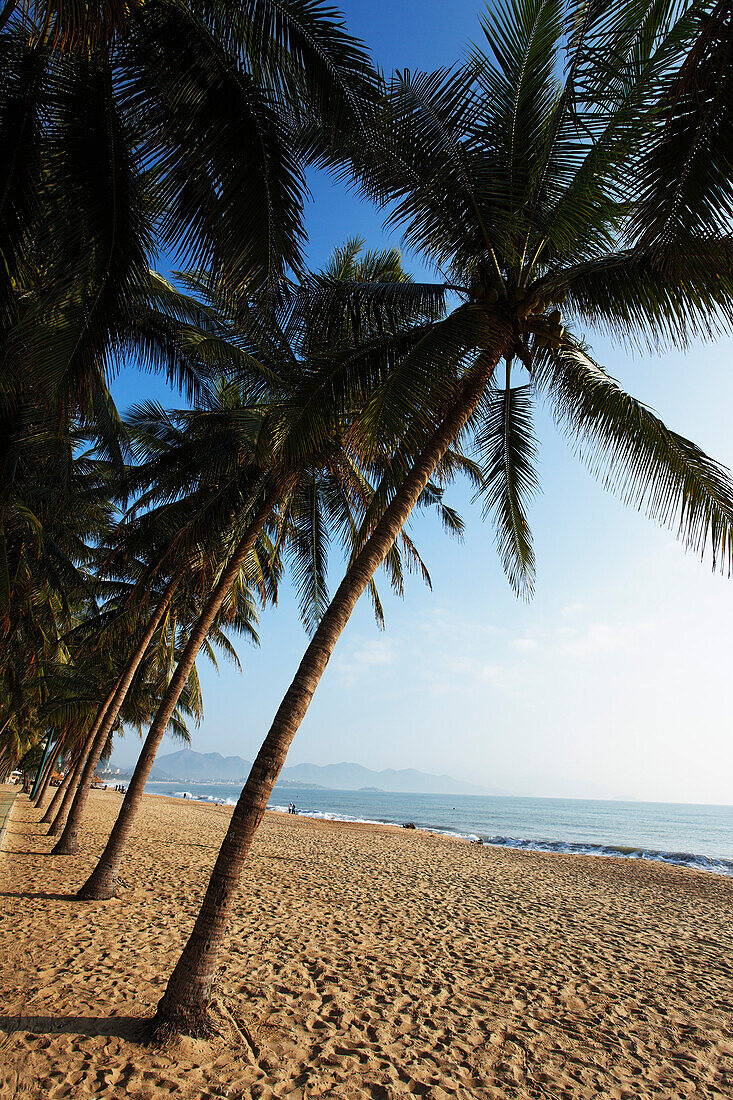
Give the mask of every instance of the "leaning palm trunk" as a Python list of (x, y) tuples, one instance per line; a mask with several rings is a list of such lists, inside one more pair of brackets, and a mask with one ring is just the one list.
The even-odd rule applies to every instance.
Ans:
[[(87, 736), (73, 764), (73, 771), (70, 767), (70, 778), (49, 828), (47, 835), (51, 836), (59, 834), (63, 827), (72, 801), (80, 780), (86, 759), (93, 743), (97, 726), (96, 721), (93, 729)], [(48, 815), (50, 816), (51, 807), (49, 807)]]
[[(0, 747), (0, 781), (5, 782), (12, 769), (11, 766), (11, 755), (7, 747)], [(0, 729), (0, 735), (9, 723), (11, 719), (7, 719)]]
[[(68, 816), (58, 841), (52, 850), (53, 855), (73, 854), (78, 851), (78, 831), (92, 781), (107, 738), (103, 731), (107, 721), (103, 721), (92, 741), (88, 751), (77, 783), (73, 790), (66, 791), (69, 798), (68, 809)], [(110, 706), (104, 714), (109, 714)]]
[(70, 781), (65, 790), (62, 801), (49, 829), (47, 835), (57, 835), (63, 828), (73, 799), (79, 786), (86, 761), (95, 743), (96, 736), (107, 712), (112, 703), (119, 681), (117, 681), (101, 706), (89, 731), (79, 754), (75, 759)]
[(234, 581), (280, 497), (282, 490), (281, 486), (275, 486), (267, 496), (231, 557), (219, 580), (211, 593), (191, 634), (151, 726), (123, 800), (120, 811), (104, 851), (91, 876), (78, 892), (78, 898), (99, 900), (116, 896), (118, 885), (118, 874), (123, 852), (141, 802), (144, 789), (159, 747), (179, 698), (213, 622)]
[(177, 578), (170, 581), (152, 615), (142, 636), (129, 658), (124, 671), (115, 686), (111, 699), (107, 705), (85, 765), (64, 830), (51, 854), (75, 854), (79, 848), (78, 835), (96, 769), (113, 726), (136, 672), (169, 605), (178, 582)]
[(35, 802), (36, 808), (40, 807), (43, 799), (48, 789), (52, 775), (54, 771), (62, 749), (63, 740), (63, 736), (59, 735), (56, 745), (48, 761), (38, 792)]
[(491, 360), (484, 359), (464, 385), (461, 396), (435, 431), (341, 583), (311, 641), (255, 761), (234, 812), (214, 868), (194, 929), (172, 974), (151, 1026), (158, 1035), (183, 1030), (195, 1034), (208, 1029), (208, 1010), (216, 966), (245, 861), (291, 743), (303, 719), (336, 644), (359, 599), (396, 540), (443, 455), (474, 412), (502, 353)]
[(70, 759), (63, 779), (56, 791), (39, 823), (49, 823), (55, 818), (59, 805), (65, 794), (72, 780), (73, 773), (76, 767), (78, 760), (78, 754), (84, 751), (83, 747), (75, 754)]
[(49, 765), (52, 752), (53, 730), (49, 730), (47, 734), (42, 757), (36, 770), (33, 780), (30, 793), (31, 799), (35, 804), (40, 787)]

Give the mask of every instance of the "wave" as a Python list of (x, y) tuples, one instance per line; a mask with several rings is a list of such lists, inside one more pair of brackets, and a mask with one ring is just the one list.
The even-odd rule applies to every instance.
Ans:
[[(313, 810), (303, 811), (296, 809), (296, 815), (315, 819), (358, 824), (385, 825), (399, 828), (403, 827), (403, 823), (387, 818), (371, 818), (348, 815), (332, 811), (321, 811)], [(442, 826), (435, 826), (423, 824), (415, 827), (419, 830), (473, 841), (480, 839), (477, 833), (462, 833), (454, 829), (449, 829)], [(288, 812), (287, 806), (268, 804), (268, 810), (284, 813)]]
[(584, 854), (596, 856), (647, 860), (688, 867), (713, 873), (733, 877), (733, 861), (725, 859), (685, 852), (677, 852), (632, 846), (551, 840), (538, 840), (499, 836), (482, 838), (487, 845), (514, 849), (552, 852), (564, 854)]
[[(685, 852), (650, 849), (642, 846), (603, 844), (588, 842), (536, 839), (496, 835), (492, 836), (461, 832), (454, 829), (422, 823), (415, 825), (418, 830), (475, 842), (480, 840), (485, 845), (494, 847), (564, 854), (574, 854), (631, 859), (641, 859), (690, 868), (733, 878), (733, 860)], [(337, 822), (401, 827), (404, 823), (387, 818), (371, 818), (324, 810), (296, 810), (296, 816)], [(168, 797), (186, 798), (195, 801), (218, 805), (235, 806), (236, 800), (213, 795), (206, 795), (180, 791), (171, 793)], [(267, 808), (277, 813), (288, 813), (288, 806), (270, 803)]]
[[(381, 825), (397, 825), (398, 823), (385, 819), (373, 819), (362, 817), (357, 817), (346, 814), (342, 814), (337, 812), (312, 810), (304, 811), (296, 809), (295, 815), (322, 820), (349, 823)], [(267, 809), (275, 812), (284, 813), (289, 813), (288, 807), (281, 805), (276, 805), (268, 804)]]
[[(475, 833), (461, 833), (456, 830), (422, 824), (416, 827), (420, 830), (475, 842), (479, 840), (488, 846), (525, 850), (553, 852), (559, 854), (581, 854), (610, 857), (647, 860), (688, 867), (713, 873), (733, 877), (733, 861), (685, 852), (674, 852), (631, 846), (552, 840), (540, 840), (502, 836), (481, 836)], [(326, 820), (363, 824), (391, 825), (399, 827), (402, 823), (386, 819), (371, 819), (324, 811), (296, 811), (297, 815)], [(278, 812), (288, 813), (287, 806), (268, 805), (268, 809)]]
[(210, 795), (195, 794), (189, 791), (178, 791), (168, 793), (163, 797), (171, 797), (212, 804), (233, 806), (237, 803), (233, 799)]

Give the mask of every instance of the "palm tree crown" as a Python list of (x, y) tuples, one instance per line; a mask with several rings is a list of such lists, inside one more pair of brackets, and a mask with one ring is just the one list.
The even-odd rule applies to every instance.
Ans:
[[(158, 0), (125, 4), (8, 0), (0, 17), (0, 349), (4, 390), (13, 393), (33, 379), (38, 399), (87, 415), (91, 400), (103, 401), (99, 380), (135, 345), (150, 266), (159, 252), (193, 267), (207, 268), (233, 290), (256, 285), (274, 287), (287, 270), (302, 268), (305, 161), (336, 157), (340, 130), (365, 130), (365, 105), (375, 100), (376, 78), (365, 49), (347, 33), (339, 14), (319, 0)], [(301, 123), (308, 116), (308, 137)]]
[[(655, 233), (645, 166), (664, 141), (668, 85), (688, 56), (698, 22), (672, 5), (621, 5), (616, 9), (558, 0), (508, 1), (488, 8), (482, 18), (483, 37), (460, 68), (430, 74), (399, 72), (389, 83), (373, 142), (352, 152), (363, 192), (389, 208), (387, 221), (445, 277), (434, 287), (408, 285), (392, 288), (393, 299), (428, 304), (441, 292), (458, 302), (446, 316), (368, 342), (360, 354), (343, 357), (342, 393), (360, 384), (372, 386), (360, 423), (375, 449), (385, 434), (429, 430), (469, 374), (486, 361), (504, 361), (504, 371), (495, 371), (468, 425), (483, 469), (485, 509), (494, 517), (501, 559), (516, 591), (531, 593), (535, 565), (525, 509), (537, 486), (532, 408), (538, 394), (605, 484), (676, 530), (687, 546), (730, 566), (733, 490), (728, 473), (626, 392), (593, 358), (584, 333), (587, 328), (642, 346), (687, 345), (692, 338), (708, 338), (733, 322), (733, 245), (719, 223), (692, 224), (691, 210), (709, 206), (710, 191), (687, 194), (684, 217), (668, 220), (663, 238)], [(385, 287), (353, 284), (346, 292), (334, 282), (316, 289), (325, 317), (342, 312), (347, 292), (352, 310), (385, 314)]]

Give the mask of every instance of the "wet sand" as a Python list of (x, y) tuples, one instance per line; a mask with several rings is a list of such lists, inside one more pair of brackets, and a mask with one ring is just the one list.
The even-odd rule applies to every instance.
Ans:
[(733, 881), (700, 872), (640, 861), (496, 850), (418, 832), (268, 814), (257, 840), (234, 916), (229, 947), (218, 981), (217, 1036), (209, 1041), (184, 1039), (165, 1051), (144, 1048), (136, 1039), (140, 1020), (152, 1012), (192, 923), (231, 808), (148, 796), (122, 875), (128, 888), (121, 900), (83, 904), (68, 897), (84, 880), (110, 829), (120, 795), (93, 791), (87, 835), (77, 857), (54, 857), (25, 795), (15, 800), (0, 861), (0, 1098), (230, 1098), (401, 1097), (664, 1098), (733, 1097)]

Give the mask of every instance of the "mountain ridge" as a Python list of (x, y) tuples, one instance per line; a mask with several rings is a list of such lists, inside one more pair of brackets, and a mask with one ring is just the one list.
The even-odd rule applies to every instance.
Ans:
[[(305, 763), (285, 767), (277, 782), (286, 786), (288, 781), (330, 789), (357, 790), (368, 788), (397, 793), (450, 794), (505, 794), (505, 791), (473, 784), (445, 775), (435, 775), (414, 769), (399, 769), (389, 768), (378, 771), (345, 761), (336, 764), (320, 765)], [(216, 752), (202, 753), (186, 748), (170, 754), (165, 754), (157, 759), (150, 776), (151, 780), (202, 782), (245, 782), (252, 764), (238, 756), (223, 756)]]

